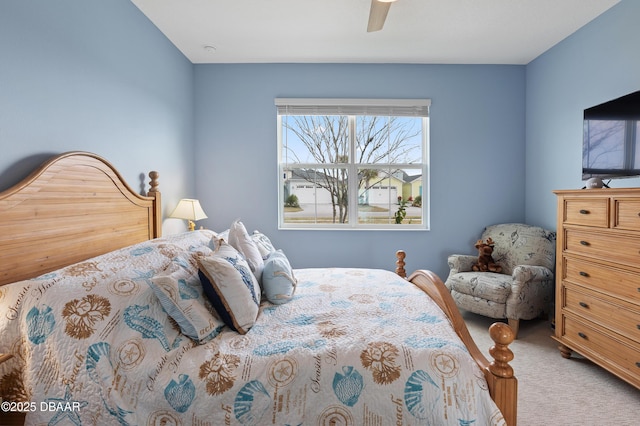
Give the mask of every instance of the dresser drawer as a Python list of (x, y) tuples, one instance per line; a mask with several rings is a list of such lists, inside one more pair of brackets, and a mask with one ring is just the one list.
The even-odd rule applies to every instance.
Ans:
[(565, 245), (564, 249), (569, 252), (593, 257), (609, 261), (613, 261), (630, 265), (636, 267), (640, 266), (640, 237), (635, 237), (615, 235), (611, 233), (602, 233), (594, 231), (585, 231), (578, 229), (565, 229)]
[(632, 230), (640, 230), (640, 198), (632, 199), (620, 199), (614, 198), (614, 227), (616, 228)]
[[(626, 308), (603, 299), (597, 293), (575, 286), (565, 286), (563, 294), (562, 307), (566, 310), (614, 331), (640, 344), (640, 311)], [(611, 315), (615, 311), (615, 317)]]
[(609, 225), (609, 198), (590, 198), (592, 199), (565, 198), (563, 209), (563, 222), (567, 224), (572, 224), (607, 228)]
[(565, 341), (571, 348), (587, 356), (595, 362), (608, 369), (636, 386), (640, 386), (640, 344), (621, 337), (615, 337), (585, 321), (580, 320), (569, 315), (563, 316), (562, 320), (561, 341)]
[(563, 257), (564, 266), (562, 272), (564, 280), (580, 284), (622, 299), (631, 303), (636, 303), (640, 306), (640, 273), (609, 267), (596, 263), (570, 257)]

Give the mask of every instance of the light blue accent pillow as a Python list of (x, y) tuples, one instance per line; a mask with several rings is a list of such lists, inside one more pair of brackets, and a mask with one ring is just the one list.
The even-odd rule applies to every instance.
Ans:
[(177, 257), (164, 271), (149, 280), (149, 284), (167, 314), (173, 318), (180, 327), (183, 334), (200, 343), (206, 342), (217, 336), (224, 326), (224, 322), (216, 316), (215, 311), (204, 296), (197, 269), (192, 263), (181, 258)]
[(272, 304), (283, 304), (291, 300), (296, 289), (297, 281), (294, 275), (289, 261), (281, 249), (271, 253), (265, 262), (262, 279), (265, 296)]

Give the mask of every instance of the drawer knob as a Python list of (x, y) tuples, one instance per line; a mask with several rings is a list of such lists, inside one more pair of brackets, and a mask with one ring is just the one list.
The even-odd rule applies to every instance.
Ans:
[(580, 270), (579, 275), (585, 277), (589, 277), (589, 274), (587, 272), (581, 271)]
[(581, 214), (585, 215), (591, 213), (588, 210), (582, 209), (578, 212)]
[(584, 308), (588, 308), (589, 307), (587, 303), (581, 301), (580, 303), (579, 301), (579, 305)]
[(588, 246), (591, 244), (587, 241), (582, 240), (581, 239), (580, 244), (584, 246)]
[(581, 332), (580, 333), (579, 331), (578, 336), (584, 339), (587, 339), (587, 335)]
[(640, 368), (640, 362), (636, 362), (636, 366)]

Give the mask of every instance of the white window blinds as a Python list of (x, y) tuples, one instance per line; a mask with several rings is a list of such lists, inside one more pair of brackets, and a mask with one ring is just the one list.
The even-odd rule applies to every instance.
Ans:
[(276, 98), (275, 103), (278, 115), (359, 115), (384, 116), (428, 117), (431, 99), (329, 99), (323, 98), (319, 99), (297, 98)]

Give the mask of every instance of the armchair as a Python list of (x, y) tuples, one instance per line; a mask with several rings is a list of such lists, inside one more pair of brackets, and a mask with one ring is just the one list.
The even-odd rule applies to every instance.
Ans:
[(550, 310), (554, 287), (555, 245), (556, 233), (542, 228), (524, 224), (511, 223), (488, 226), (483, 231), (481, 239), (492, 238), (494, 245), (492, 256), (496, 263), (502, 267), (502, 273), (472, 271), (472, 266), (478, 259), (477, 255), (449, 255), (448, 260), (450, 272), (445, 284), (459, 308), (478, 314), (498, 319), (506, 318), (515, 335), (517, 335), (520, 319), (526, 320), (535, 318)]

